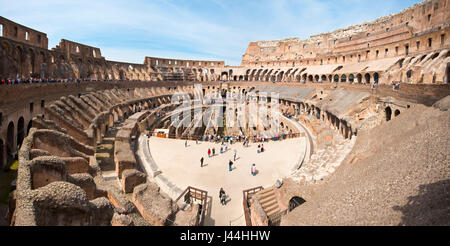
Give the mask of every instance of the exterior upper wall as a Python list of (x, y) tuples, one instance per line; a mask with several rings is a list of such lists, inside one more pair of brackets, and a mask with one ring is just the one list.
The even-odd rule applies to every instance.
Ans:
[(0, 16), (0, 23), (2, 31), (0, 34), (0, 36), (6, 38), (33, 46), (36, 46), (41, 48), (48, 49), (48, 41), (47, 34), (32, 29), (16, 23), (5, 18)]
[[(449, 47), (448, 37), (450, 22), (450, 0), (426, 0), (396, 14), (380, 18), (372, 22), (337, 30), (333, 32), (312, 36), (306, 40), (300, 40), (296, 38), (292, 38), (281, 40), (251, 42), (243, 56), (241, 65), (250, 66), (280, 66), (311, 65), (331, 64), (341, 62), (354, 62), (355, 59), (348, 60), (348, 58), (364, 59), (368, 50), (370, 59), (375, 56), (376, 48), (380, 49), (379, 54), (385, 55), (385, 46), (394, 46), (394, 50), (388, 51), (388, 57), (401, 55), (407, 42), (417, 37), (421, 37), (435, 33), (444, 34), (444, 45), (440, 44), (440, 36), (432, 40), (434, 49)], [(409, 55), (417, 51), (410, 49)], [(395, 53), (395, 46), (399, 47)], [(410, 48), (415, 44), (409, 44)], [(348, 55), (349, 57), (341, 58)]]
[(209, 68), (220, 68), (225, 66), (225, 62), (223, 61), (210, 61), (188, 60), (170, 59), (164, 58), (150, 57), (146, 57), (144, 63), (151, 66), (158, 66), (179, 67), (195, 67), (200, 68), (198, 67)]
[(93, 47), (86, 45), (63, 39), (62, 39), (59, 44), (55, 49), (55, 50), (59, 50), (65, 54), (67, 58), (71, 55), (76, 55), (85, 57), (98, 58), (104, 58), (101, 56), (101, 52), (99, 48)]

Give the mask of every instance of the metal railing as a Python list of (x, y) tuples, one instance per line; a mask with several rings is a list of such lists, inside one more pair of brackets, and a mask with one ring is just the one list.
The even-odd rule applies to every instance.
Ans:
[(244, 213), (246, 224), (246, 226), (250, 226), (252, 225), (250, 215), (250, 209), (248, 205), (248, 201), (250, 196), (255, 194), (260, 191), (264, 189), (261, 185), (257, 187), (246, 190), (243, 191), (243, 203)]
[(196, 188), (190, 186), (185, 189), (175, 201), (176, 204), (182, 197), (184, 197), (184, 201), (188, 203), (192, 203), (194, 201), (191, 199), (199, 200), (202, 206), (200, 214), (197, 216), (196, 225), (201, 226), (205, 225), (204, 224), (205, 217), (207, 204), (207, 191), (206, 191)]

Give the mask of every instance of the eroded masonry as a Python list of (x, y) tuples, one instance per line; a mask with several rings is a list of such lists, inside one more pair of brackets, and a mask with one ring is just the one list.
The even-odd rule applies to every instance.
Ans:
[[(0, 91), (0, 167), (6, 171), (18, 159), (16, 188), (9, 194), (8, 225), (190, 225), (353, 225), (450, 225), (448, 212), (450, 172), (448, 147), (450, 143), (450, 39), (450, 0), (426, 0), (396, 14), (383, 17), (371, 22), (312, 36), (308, 40), (292, 39), (251, 42), (242, 58), (241, 66), (228, 66), (222, 61), (203, 61), (146, 57), (142, 65), (105, 60), (98, 48), (62, 39), (58, 46), (49, 50), (46, 34), (0, 17), (0, 80), (4, 81)], [(284, 144), (281, 149), (293, 148), (293, 160), (278, 156), (274, 159), (258, 151), (262, 163), (257, 163), (260, 173), (251, 181), (237, 170), (229, 173), (217, 171), (205, 174), (207, 169), (186, 169), (190, 162), (188, 157), (169, 166), (173, 160), (156, 151), (154, 145), (171, 143), (174, 151), (192, 148), (187, 151), (195, 155), (197, 146), (216, 146), (204, 136), (233, 137), (235, 146), (242, 145), (240, 137), (249, 137), (254, 149), (248, 155), (245, 148), (239, 149), (242, 160), (254, 157), (258, 143), (266, 144), (268, 151)], [(172, 103), (173, 95), (183, 93), (193, 99), (200, 92), (202, 103), (199, 109), (206, 123), (212, 119), (206, 112), (213, 107), (229, 109), (229, 105), (212, 103), (205, 99), (211, 94), (222, 99), (229, 95), (240, 95), (245, 98), (244, 105), (278, 99), (279, 107), (268, 115), (267, 119), (279, 114), (277, 132), (269, 131), (261, 122), (253, 127), (196, 125), (194, 117), (185, 122), (174, 123), (171, 119), (180, 115), (181, 102)], [(221, 187), (214, 183), (221, 178), (213, 175), (234, 175), (241, 184), (225, 188), (233, 198), (228, 206), (220, 206), (217, 196)], [(192, 111), (197, 107), (192, 101), (187, 108)], [(213, 160), (208, 159), (210, 171), (214, 168)], [(280, 98), (271, 98), (274, 92)], [(28, 80), (36, 83), (22, 83)]]

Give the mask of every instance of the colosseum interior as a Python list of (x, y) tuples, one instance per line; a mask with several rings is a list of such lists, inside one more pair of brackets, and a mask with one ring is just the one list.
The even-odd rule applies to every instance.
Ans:
[[(450, 225), (450, 167), (449, 163), (450, 127), (450, 0), (425, 0), (402, 11), (370, 22), (312, 36), (305, 40), (294, 38), (250, 42), (239, 66), (228, 66), (224, 61), (182, 60), (147, 56), (141, 65), (106, 60), (99, 48), (63, 39), (56, 47), (49, 49), (47, 35), (0, 16), (0, 78), (3, 82), (0, 91), (0, 136), (1, 224), (15, 226), (78, 225), (147, 226), (209, 226), (213, 225), (262, 226), (333, 225)], [(279, 102), (278, 107), (272, 107), (267, 119), (278, 116), (276, 132), (267, 131), (263, 121), (252, 127), (220, 126), (211, 124), (215, 109), (231, 111), (229, 118), (236, 117), (229, 102), (222, 103), (226, 95), (239, 95), (245, 106), (254, 104), (261, 111), (260, 102)], [(198, 110), (206, 123), (200, 126), (190, 119), (184, 124), (174, 121), (186, 107), (190, 110)], [(193, 98), (200, 93), (201, 106), (195, 107), (195, 100), (173, 102), (174, 96), (182, 93)], [(221, 187), (227, 192), (226, 205), (222, 206), (218, 194)], [(249, 171), (254, 160), (258, 172), (253, 177)], [(36, 83), (8, 84), (19, 79)], [(210, 159), (205, 153), (212, 148), (217, 150)], [(228, 171), (228, 159), (233, 159), (234, 167)], [(248, 148), (241, 140), (249, 136)], [(205, 157), (205, 165), (200, 166), (200, 157)], [(260, 144), (266, 145), (260, 154)]]

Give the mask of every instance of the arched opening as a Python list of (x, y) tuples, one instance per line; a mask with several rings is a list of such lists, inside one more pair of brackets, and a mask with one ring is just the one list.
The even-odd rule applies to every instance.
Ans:
[(5, 36), (3, 34), (3, 26), (4, 25), (0, 24), (0, 37), (1, 37)]
[(14, 150), (15, 152), (14, 139), (14, 123), (12, 122), (10, 122), (7, 129), (7, 147), (6, 145), (7, 151), (7, 164), (10, 165), (14, 161), (15, 155)]
[(378, 73), (374, 73), (373, 78), (374, 76), (374, 83), (378, 83), (379, 81), (379, 74)]
[(354, 76), (355, 75), (351, 74), (349, 76), (349, 82), (351, 85), (354, 81)]
[(357, 74), (357, 81), (360, 85), (362, 82), (362, 75), (361, 74)]
[(3, 168), (4, 154), (4, 146), (3, 141), (4, 140), (0, 139), (0, 168)]
[(450, 63), (447, 63), (446, 73), (445, 77), (447, 78), (445, 80), (444, 78), (444, 83), (449, 84), (450, 82)]
[(24, 138), (25, 133), (24, 130), (24, 118), (22, 117), (20, 117), (18, 121), (17, 130), (17, 146), (19, 146), (21, 145)]
[(346, 82), (347, 80), (347, 78), (345, 74), (341, 76), (341, 82)]
[(228, 73), (226, 72), (222, 72), (221, 75), (221, 80), (225, 80), (224, 81), (228, 80)]
[(412, 70), (408, 70), (406, 74), (407, 79), (407, 83), (412, 83)]
[(394, 113), (395, 117), (399, 115), (400, 115), (400, 111), (397, 109), (397, 111), (396, 109)]
[(390, 107), (386, 107), (385, 111), (386, 115), (386, 121), (390, 121), (391, 120), (392, 112), (391, 108)]
[(321, 78), (322, 82), (325, 82), (327, 79), (328, 78), (324, 75), (322, 75)]
[(371, 80), (371, 78), (370, 74), (366, 73), (368, 74), (365, 74), (364, 78), (365, 76), (365, 82), (366, 84), (370, 84)]
[(292, 198), (291, 198), (289, 202), (289, 211), (293, 211), (292, 210), (306, 202), (307, 201), (302, 198), (297, 196), (296, 196)]
[(319, 75), (315, 75), (315, 82), (319, 82), (320, 76)]
[(334, 77), (334, 82), (339, 82), (339, 77), (340, 76), (336, 75)]

